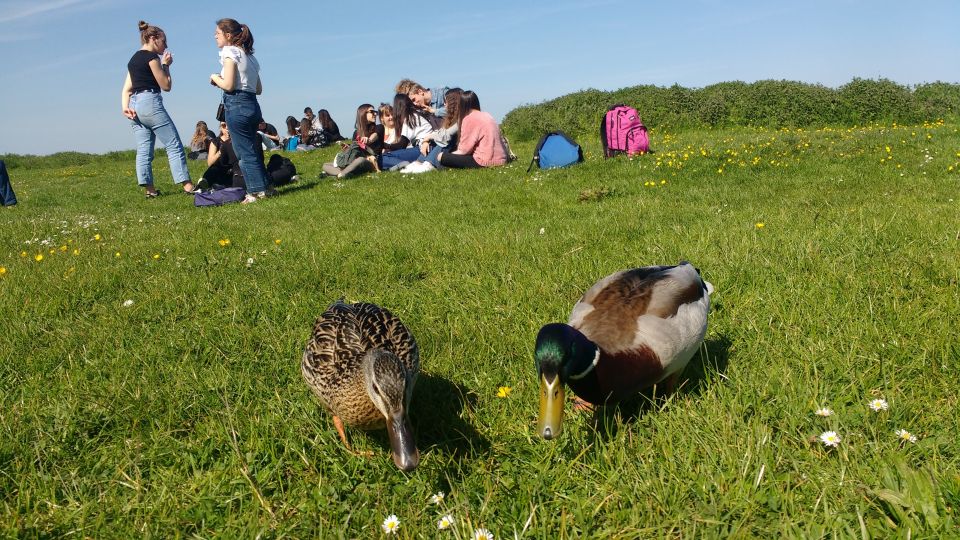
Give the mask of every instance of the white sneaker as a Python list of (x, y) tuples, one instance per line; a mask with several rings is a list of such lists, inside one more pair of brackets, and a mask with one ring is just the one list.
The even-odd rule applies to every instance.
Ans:
[(241, 202), (241, 204), (250, 204), (258, 202), (259, 198), (252, 194), (248, 193)]
[(423, 173), (428, 172), (435, 170), (432, 164), (426, 161), (417, 162), (410, 165), (406, 168), (404, 172), (415, 174)]

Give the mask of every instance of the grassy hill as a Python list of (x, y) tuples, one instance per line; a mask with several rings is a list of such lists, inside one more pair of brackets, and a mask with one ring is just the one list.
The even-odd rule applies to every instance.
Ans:
[[(521, 161), (495, 170), (371, 176), (342, 182), (315, 179), (330, 150), (292, 156), (306, 180), (257, 205), (199, 209), (179, 193), (146, 201), (136, 188), (133, 153), (6, 158), (21, 205), (0, 211), (0, 430), (0, 537), (377, 537), (388, 514), (400, 519), (399, 537), (469, 538), (481, 526), (502, 538), (804, 537), (956, 537), (960, 499), (960, 418), (956, 388), (960, 373), (960, 225), (960, 136), (956, 120), (923, 123), (816, 129), (748, 127), (656, 129), (653, 155), (602, 161), (595, 141), (585, 139), (587, 162), (576, 167), (524, 174), (533, 142), (513, 131)], [(635, 402), (593, 417), (572, 412), (558, 441), (542, 441), (533, 432), (538, 390), (532, 359), (533, 339), (542, 323), (564, 320), (583, 290), (612, 271), (639, 265), (673, 263), (692, 260), (716, 289), (706, 342), (685, 373), (680, 391), (662, 403)], [(299, 360), (314, 318), (341, 295), (386, 306), (402, 318), (420, 341), (423, 368), (411, 414), (423, 461), (411, 475), (393, 467), (384, 434), (347, 430), (353, 446), (371, 457), (349, 453), (299, 375)], [(159, 187), (172, 194), (165, 158), (155, 161)], [(838, 433), (840, 445), (829, 448), (818, 439), (826, 430)], [(455, 518), (453, 529), (437, 532), (437, 520), (446, 513)], [(867, 405), (883, 398), (890, 408), (874, 413)]]

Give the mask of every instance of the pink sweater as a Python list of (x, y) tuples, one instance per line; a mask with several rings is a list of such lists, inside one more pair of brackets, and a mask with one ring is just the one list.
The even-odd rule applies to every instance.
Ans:
[(460, 154), (472, 155), (474, 159), (480, 166), (487, 167), (501, 165), (506, 162), (506, 155), (504, 147), (501, 141), (501, 134), (498, 126), (492, 115), (486, 112), (474, 110), (462, 119), (459, 131), (460, 140), (455, 153)]

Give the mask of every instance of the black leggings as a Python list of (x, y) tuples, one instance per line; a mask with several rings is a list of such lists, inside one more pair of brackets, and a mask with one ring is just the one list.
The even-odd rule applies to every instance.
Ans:
[(440, 156), (439, 163), (445, 167), (454, 168), (482, 168), (474, 159), (472, 155), (467, 155), (444, 152)]

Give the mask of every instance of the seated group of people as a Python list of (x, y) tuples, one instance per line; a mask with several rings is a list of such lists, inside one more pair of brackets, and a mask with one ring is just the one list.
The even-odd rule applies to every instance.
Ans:
[(278, 138), (277, 142), (282, 149), (290, 151), (306, 151), (327, 146), (344, 139), (340, 132), (339, 128), (326, 109), (322, 109), (315, 115), (310, 107), (305, 107), (304, 116), (299, 122), (293, 115), (286, 118), (287, 133), (286, 137)]
[(334, 162), (323, 164), (323, 174), (343, 178), (366, 172), (386, 170), (399, 170), (405, 173), (419, 173), (445, 168), (473, 168), (499, 166), (509, 161), (510, 151), (493, 116), (481, 110), (478, 96), (473, 91), (445, 87), (429, 89), (408, 78), (397, 83), (393, 104), (381, 104), (379, 108), (367, 103), (358, 106), (354, 133), (350, 145), (345, 144)]
[[(199, 145), (191, 141), (191, 159), (205, 159), (208, 167), (196, 185), (198, 190), (213, 189), (224, 187), (246, 187), (238, 157), (233, 149), (228, 128), (226, 122), (220, 122), (220, 134), (216, 135), (208, 129), (206, 123), (201, 121), (197, 125), (197, 132), (194, 139), (200, 135), (204, 138)], [(272, 154), (266, 165), (270, 186), (280, 186), (299, 180), (292, 162), (278, 154)], [(195, 149), (206, 146), (202, 152)], [(263, 159), (262, 149), (259, 159)], [(261, 130), (265, 122), (261, 121)]]

